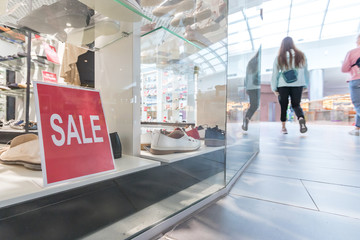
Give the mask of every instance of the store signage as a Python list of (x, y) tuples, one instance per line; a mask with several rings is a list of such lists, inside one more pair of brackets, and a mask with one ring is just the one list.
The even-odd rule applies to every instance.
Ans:
[(99, 91), (87, 89), (82, 89), (40, 82), (35, 82), (34, 86), (36, 101), (39, 135), (41, 150), (42, 168), (44, 179), (44, 185), (52, 184), (90, 176), (96, 174), (113, 171), (115, 167), (111, 148), (109, 135), (106, 124)]
[(55, 73), (48, 72), (46, 71), (42, 71), (43, 81), (46, 82), (57, 83), (57, 77)]
[(43, 45), (43, 47), (45, 51), (46, 56), (48, 61), (58, 64), (60, 63), (59, 60), (56, 50), (56, 48), (55, 47), (48, 44), (44, 42)]

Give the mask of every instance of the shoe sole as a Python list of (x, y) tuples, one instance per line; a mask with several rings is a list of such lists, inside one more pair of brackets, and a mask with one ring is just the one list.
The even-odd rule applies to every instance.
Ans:
[(0, 162), (4, 164), (11, 165), (22, 165), (26, 168), (32, 170), (40, 171), (42, 170), (41, 168), (41, 164), (35, 164), (27, 162), (20, 160), (15, 160), (9, 161), (0, 159)]
[(307, 129), (305, 119), (301, 119), (299, 120), (300, 128), (300, 132), (303, 133), (307, 132)]
[(147, 144), (141, 144), (141, 150), (145, 150), (152, 145), (149, 143)]
[(192, 16), (187, 16), (183, 18), (178, 18), (173, 20), (170, 24), (174, 27), (182, 27), (187, 26), (193, 24), (197, 22), (200, 22), (210, 17), (212, 13), (210, 9), (206, 9)]
[(225, 140), (211, 139), (205, 139), (205, 145), (208, 147), (220, 147), (225, 145)]
[(192, 150), (159, 150), (151, 148), (150, 149), (150, 153), (154, 154), (155, 155), (163, 155), (176, 153), (180, 153), (189, 152), (195, 151), (199, 148)]

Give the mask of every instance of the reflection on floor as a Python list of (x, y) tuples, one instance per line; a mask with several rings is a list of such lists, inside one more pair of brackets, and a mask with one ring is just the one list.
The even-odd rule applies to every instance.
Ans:
[(87, 237), (87, 239), (115, 239), (102, 236), (103, 231), (97, 231), (106, 227), (106, 233), (116, 237), (116, 239), (126, 239), (139, 232), (224, 187), (224, 174), (225, 170), (224, 157), (224, 149), (201, 155), (173, 163), (151, 168), (127, 175), (117, 177), (58, 193), (0, 208), (0, 239), (75, 239)]
[(229, 195), (163, 235), (160, 240), (188, 240), (197, 239), (216, 240), (220, 239), (225, 240), (241, 239), (254, 240), (274, 239), (278, 240), (317, 239), (337, 239), (356, 240), (360, 238), (360, 137), (352, 136), (348, 134), (352, 127), (342, 126), (308, 125), (309, 131), (305, 134), (299, 134), (298, 124), (288, 124), (289, 135), (280, 134), (280, 123), (261, 123), (260, 153), (236, 183)]

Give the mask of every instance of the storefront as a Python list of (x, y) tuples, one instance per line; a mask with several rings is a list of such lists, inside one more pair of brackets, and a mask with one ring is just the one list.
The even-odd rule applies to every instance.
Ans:
[[(29, 1), (9, 0), (0, 7), (1, 32), (0, 37), (0, 110), (1, 126), (0, 131), (1, 149), (0, 162), (0, 239), (55, 239), (96, 238), (101, 231), (109, 231), (115, 239), (140, 238), (160, 225), (182, 218), (213, 200), (224, 195), (233, 182), (259, 150), (259, 99), (250, 96), (260, 96), (260, 46), (252, 46), (252, 51), (238, 52), (236, 57), (228, 53), (232, 35), (228, 31), (228, 2), (221, 0), (146, 1), (122, 0), (93, 1), (89, 0), (35, 0)], [(260, 12), (251, 8), (251, 20), (261, 22)], [(238, 7), (245, 17), (248, 10), (246, 4)], [(229, 68), (238, 72), (236, 77), (228, 76)]]

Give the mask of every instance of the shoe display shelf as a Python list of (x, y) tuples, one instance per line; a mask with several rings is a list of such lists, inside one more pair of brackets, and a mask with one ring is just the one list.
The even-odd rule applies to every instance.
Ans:
[(141, 157), (166, 163), (171, 163), (187, 159), (193, 157), (202, 155), (220, 150), (225, 148), (225, 146), (213, 147), (207, 147), (204, 143), (204, 141), (201, 141), (201, 145), (199, 149), (194, 151), (188, 152), (178, 153), (159, 155), (155, 155), (153, 154), (148, 151), (144, 150), (141, 151)]
[(151, 23), (152, 19), (145, 14), (139, 4), (134, 0), (105, 0), (101, 1), (91, 0), (41, 0), (43, 1), (32, 0), (27, 4), (22, 4), (23, 0), (9, 0), (7, 6), (7, 11), (0, 16), (0, 22), (10, 27), (33, 33), (44, 38), (52, 39), (73, 44), (73, 45), (94, 51), (105, 47), (121, 39), (130, 35), (135, 31), (140, 30), (140, 24), (132, 24), (138, 22)]
[(157, 27), (163, 26), (180, 36), (202, 47), (207, 47), (227, 37), (225, 32), (226, 26), (226, 2), (223, 0), (180, 0), (176, 1), (170, 0), (161, 1), (157, 0), (141, 0), (141, 6), (146, 15), (150, 17), (153, 21), (150, 25), (143, 22), (142, 32), (145, 33)]
[(160, 162), (153, 161), (138, 157), (124, 155), (119, 159), (115, 159), (115, 171), (109, 173), (92, 176), (88, 178), (70, 182), (59, 184), (55, 186), (49, 186), (43, 189), (43, 177), (41, 171), (30, 171), (19, 165), (8, 165), (0, 164), (0, 173), (1, 171), (0, 180), (2, 183), (0, 186), (0, 208), (21, 202), (48, 195), (87, 185), (109, 179), (155, 167), (160, 165)]

